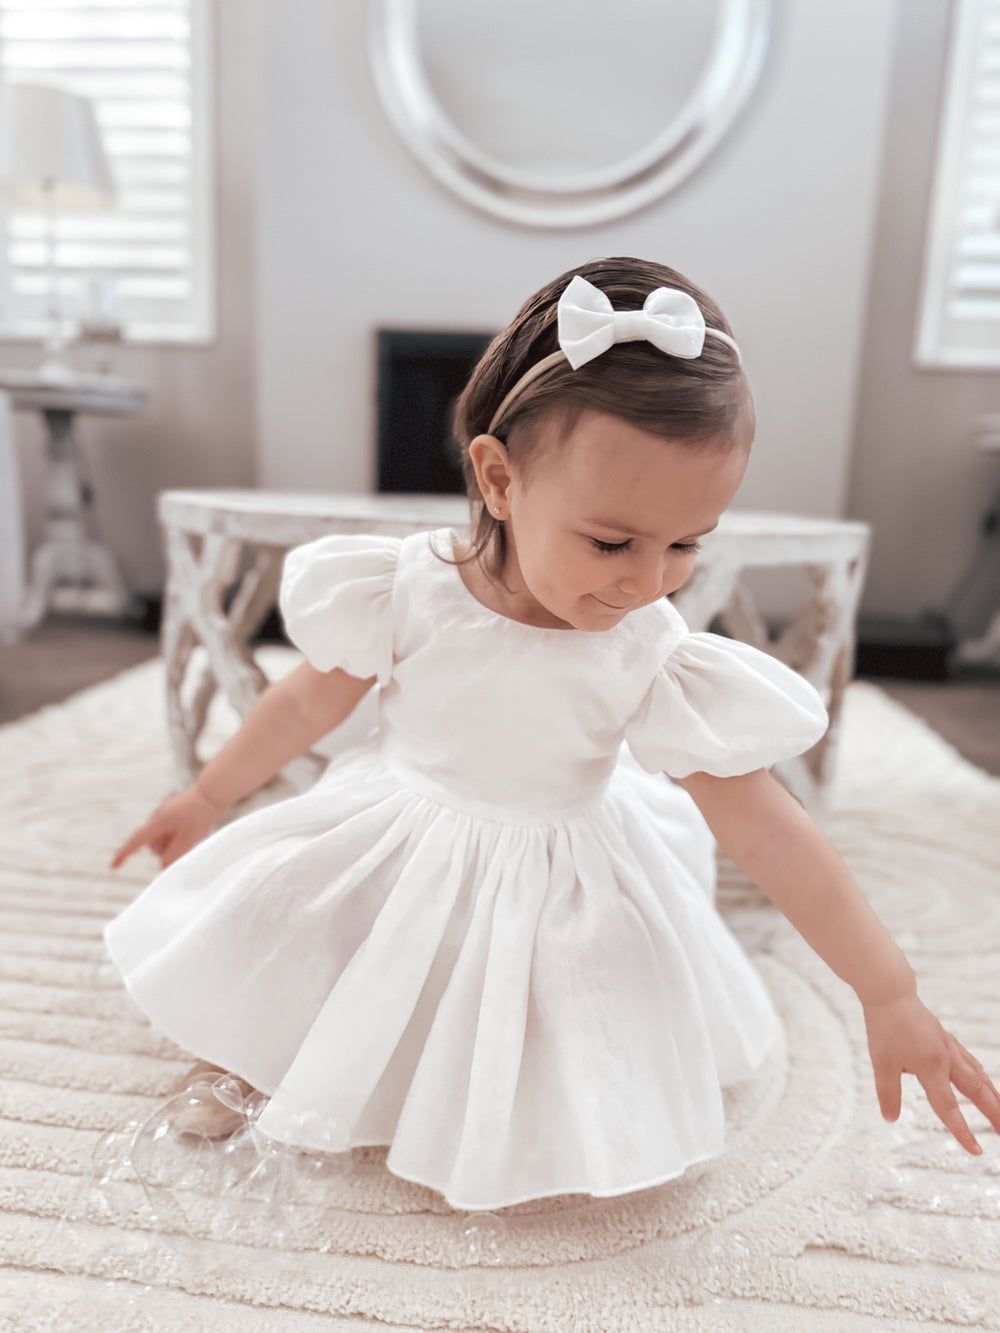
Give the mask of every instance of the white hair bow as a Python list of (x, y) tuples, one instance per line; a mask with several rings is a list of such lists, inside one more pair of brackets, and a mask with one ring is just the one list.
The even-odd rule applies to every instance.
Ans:
[(728, 334), (706, 325), (701, 309), (689, 294), (675, 288), (659, 287), (649, 294), (641, 310), (615, 311), (606, 294), (579, 275), (575, 275), (562, 293), (558, 303), (558, 341), (560, 350), (549, 354), (529, 369), (508, 392), (494, 413), (487, 432), (493, 434), (513, 401), (532, 381), (566, 360), (574, 370), (600, 355), (616, 343), (646, 340), (663, 352), (684, 359), (694, 359), (701, 355), (706, 335), (710, 334), (729, 345), (740, 361), (739, 347)]
[[(577, 274), (567, 286), (558, 302), (558, 342), (571, 366), (575, 369), (598, 356), (617, 343), (646, 340), (663, 352), (686, 359), (696, 358), (701, 354), (707, 330), (703, 314), (696, 301), (687, 293), (674, 288), (660, 287), (649, 294), (641, 310), (615, 311), (607, 295)], [(730, 343), (729, 338), (717, 330), (709, 330)]]

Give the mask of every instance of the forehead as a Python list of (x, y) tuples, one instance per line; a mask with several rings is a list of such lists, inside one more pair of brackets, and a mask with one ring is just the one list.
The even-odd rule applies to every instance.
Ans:
[(752, 428), (746, 423), (710, 440), (671, 439), (653, 435), (621, 419), (596, 413), (587, 413), (559, 438), (544, 441), (541, 455), (533, 461), (530, 485), (539, 487), (543, 497), (569, 517), (573, 511), (582, 517), (614, 519), (640, 530), (656, 531), (664, 525), (679, 524), (688, 531), (713, 525), (734, 494), (746, 469)]

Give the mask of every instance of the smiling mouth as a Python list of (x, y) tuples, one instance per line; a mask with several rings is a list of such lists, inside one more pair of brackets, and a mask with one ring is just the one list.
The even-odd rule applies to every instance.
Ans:
[(614, 604), (608, 603), (592, 594), (590, 595), (604, 607), (620, 612), (631, 609), (627, 606), (621, 606)]

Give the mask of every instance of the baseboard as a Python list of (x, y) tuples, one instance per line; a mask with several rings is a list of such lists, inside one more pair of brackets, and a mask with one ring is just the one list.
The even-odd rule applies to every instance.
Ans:
[(856, 674), (860, 676), (876, 676), (915, 680), (940, 681), (950, 678), (949, 662), (956, 643), (954, 632), (946, 618), (937, 613), (929, 612), (915, 619), (866, 616), (860, 617), (857, 630)]

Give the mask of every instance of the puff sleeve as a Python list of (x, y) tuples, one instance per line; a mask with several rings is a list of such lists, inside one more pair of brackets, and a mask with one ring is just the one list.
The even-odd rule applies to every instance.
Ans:
[(330, 535), (291, 549), (285, 557), (278, 602), (289, 639), (320, 672), (337, 668), (363, 679), (374, 675), (382, 686), (391, 678), (393, 664), (392, 592), (400, 541), (394, 538), (365, 535)]
[(827, 711), (815, 688), (803, 677), (773, 657), (749, 645), (714, 634), (698, 632), (684, 636), (660, 668), (644, 700), (626, 727), (626, 738), (636, 759), (645, 769), (680, 779), (698, 771), (729, 778), (804, 752), (820, 739), (828, 727)]

